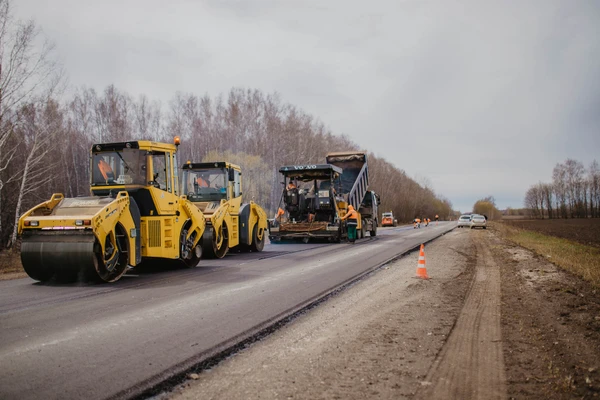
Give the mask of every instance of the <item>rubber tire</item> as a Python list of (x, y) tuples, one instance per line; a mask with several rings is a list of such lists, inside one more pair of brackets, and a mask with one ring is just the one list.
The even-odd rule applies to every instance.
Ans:
[(257, 235), (258, 237), (258, 224), (255, 224), (253, 231), (252, 238), (252, 242), (250, 246), (250, 250), (253, 252), (260, 252), (263, 250), (265, 242), (266, 232), (263, 230), (262, 240), (258, 240)]
[(375, 237), (377, 234), (377, 221), (374, 221), (374, 225), (373, 230), (370, 231), (370, 235), (371, 237)]
[[(114, 282), (120, 279), (127, 271), (129, 249), (129, 245), (127, 233), (121, 224), (117, 224), (114, 229), (116, 237), (118, 257), (120, 260), (111, 272), (105, 271), (86, 271), (85, 279), (89, 281), (94, 281), (102, 283), (107, 283)], [(64, 281), (69, 281), (73, 279), (77, 279), (78, 275), (77, 273), (74, 278), (73, 275), (67, 274), (61, 278), (57, 272), (56, 278), (58, 280), (67, 279)], [(102, 262), (99, 259), (98, 262)], [(103, 276), (100, 276), (101, 272)]]
[[(202, 257), (202, 237), (198, 243), (197, 243), (196, 247), (200, 247), (201, 256), (197, 257), (195, 252), (195, 248), (191, 249), (193, 253), (192, 258), (188, 259), (184, 259), (181, 255), (181, 250), (180, 248), (180, 257), (179, 259), (181, 263), (181, 267), (186, 268), (193, 268), (197, 266), (199, 262)], [(180, 242), (179, 244), (181, 248), (181, 243), (187, 235), (187, 229), (191, 223), (186, 225), (182, 230), (180, 237)]]
[(228, 241), (228, 236), (227, 229), (224, 223), (221, 228), (224, 236), (223, 242), (221, 248), (216, 252), (215, 247), (216, 235), (214, 231), (215, 228), (212, 226), (206, 228), (201, 239), (202, 247), (202, 258), (207, 259), (219, 259), (225, 257), (229, 250)]

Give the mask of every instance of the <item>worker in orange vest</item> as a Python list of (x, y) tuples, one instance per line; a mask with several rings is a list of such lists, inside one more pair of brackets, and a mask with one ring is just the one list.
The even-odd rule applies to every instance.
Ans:
[(285, 214), (285, 211), (283, 211), (283, 208), (279, 207), (279, 209), (277, 211), (277, 215), (275, 215), (275, 218), (279, 218), (280, 217), (284, 214)]
[(199, 187), (209, 187), (209, 183), (208, 180), (207, 180), (202, 177), (200, 175), (197, 179), (197, 183)]
[(112, 169), (108, 163), (103, 159), (100, 159), (99, 163), (98, 161), (98, 166), (100, 171), (106, 182), (107, 183), (112, 182), (114, 179), (114, 173)]
[(356, 238), (356, 231), (358, 223), (358, 214), (352, 205), (348, 205), (348, 212), (344, 216), (339, 219), (342, 220), (348, 219), (347, 225), (348, 229), (348, 240), (353, 243), (355, 242)]

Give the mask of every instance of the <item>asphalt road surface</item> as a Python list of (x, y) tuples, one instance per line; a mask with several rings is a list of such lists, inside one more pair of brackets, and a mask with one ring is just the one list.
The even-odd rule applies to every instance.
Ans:
[(380, 229), (377, 237), (361, 239), (354, 244), (268, 244), (262, 253), (241, 253), (229, 255), (222, 260), (202, 260), (197, 268), (186, 270), (158, 271), (127, 275), (115, 284), (90, 286), (41, 284), (29, 279), (0, 282), (0, 399), (30, 399), (75, 398), (98, 399), (135, 396), (169, 378), (257, 333), (281, 319), (299, 310), (321, 297), (405, 252), (454, 228), (456, 223), (441, 222), (416, 230), (409, 226)]

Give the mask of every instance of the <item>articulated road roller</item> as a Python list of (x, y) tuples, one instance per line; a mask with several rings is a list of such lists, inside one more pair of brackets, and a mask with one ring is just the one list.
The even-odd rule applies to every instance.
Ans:
[(40, 281), (55, 279), (59, 281), (70, 281), (75, 280), (109, 282), (117, 281), (130, 267), (134, 267), (146, 260), (179, 260), (183, 266), (192, 267), (197, 265), (202, 255), (202, 238), (205, 226), (205, 219), (201, 211), (181, 194), (177, 174), (178, 163), (176, 155), (179, 140), (177, 136), (173, 144), (169, 144), (146, 141), (94, 144), (91, 149), (90, 184), (91, 197), (66, 198), (61, 194), (54, 194), (51, 199), (29, 210), (19, 219), (18, 231), (22, 239), (21, 258), (24, 269), (31, 278)]
[(258, 252), (263, 251), (268, 221), (266, 213), (262, 207), (252, 201), (246, 203), (242, 203), (242, 171), (240, 166), (227, 162), (216, 162), (194, 163), (189, 162), (183, 166), (182, 180), (187, 199), (203, 212), (207, 223), (202, 242), (204, 258), (223, 258), (229, 250), (238, 250)]

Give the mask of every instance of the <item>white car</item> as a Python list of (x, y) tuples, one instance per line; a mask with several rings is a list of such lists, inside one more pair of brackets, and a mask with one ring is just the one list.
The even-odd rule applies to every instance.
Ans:
[(471, 225), (471, 215), (461, 215), (458, 220), (457, 222), (457, 226), (458, 228), (465, 227), (470, 227)]
[(481, 215), (475, 215), (471, 218), (470, 227), (472, 229), (476, 227), (480, 227), (484, 229), (486, 229), (486, 222), (487, 222), (485, 217)]

